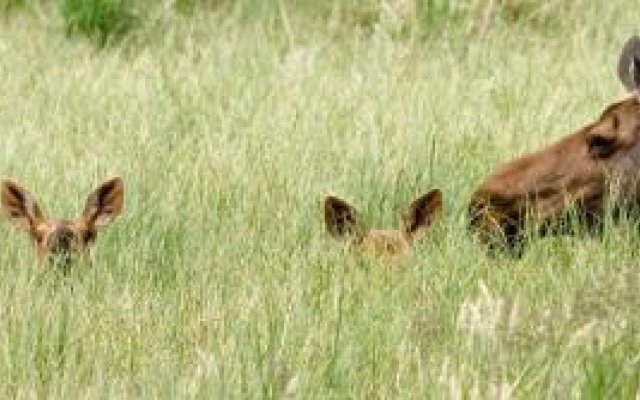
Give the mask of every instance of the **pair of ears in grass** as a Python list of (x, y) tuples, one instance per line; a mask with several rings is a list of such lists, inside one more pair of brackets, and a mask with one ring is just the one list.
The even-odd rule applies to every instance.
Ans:
[[(333, 237), (344, 237), (349, 236), (360, 238), (366, 234), (366, 231), (361, 220), (359, 212), (355, 208), (345, 201), (334, 196), (329, 196), (325, 199), (324, 210), (325, 225), (328, 231)], [(429, 227), (442, 209), (442, 194), (440, 190), (435, 189), (419, 197), (411, 203), (407, 211), (402, 214), (400, 231), (410, 240)]]
[[(124, 199), (124, 186), (121, 178), (117, 177), (108, 180), (97, 187), (87, 198), (83, 211), (76, 220), (88, 229), (97, 229), (109, 225), (122, 211)], [(29, 191), (13, 181), (6, 180), (1, 183), (0, 194), (0, 202), (10, 221), (17, 227), (33, 233), (39, 225), (47, 219), (35, 198)]]

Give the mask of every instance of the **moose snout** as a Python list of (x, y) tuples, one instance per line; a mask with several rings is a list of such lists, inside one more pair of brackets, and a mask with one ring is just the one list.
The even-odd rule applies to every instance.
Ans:
[(75, 235), (73, 231), (66, 227), (59, 227), (50, 233), (47, 243), (47, 246), (51, 254), (56, 255), (60, 255), (65, 254), (70, 252), (74, 246), (75, 239)]
[(49, 263), (66, 270), (71, 266), (76, 256), (75, 252), (76, 248), (76, 236), (72, 230), (66, 227), (59, 227), (50, 233), (47, 242), (47, 246)]

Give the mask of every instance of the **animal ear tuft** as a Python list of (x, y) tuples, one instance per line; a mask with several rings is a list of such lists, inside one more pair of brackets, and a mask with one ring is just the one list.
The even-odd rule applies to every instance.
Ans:
[(443, 204), (442, 194), (440, 190), (434, 189), (418, 198), (412, 202), (408, 211), (403, 217), (404, 228), (406, 233), (411, 237), (417, 233), (424, 230), (430, 226), (440, 212)]
[(43, 215), (34, 197), (25, 189), (15, 182), (9, 180), (5, 180), (1, 182), (0, 195), (0, 202), (3, 210), (13, 224), (21, 229), (33, 232), (38, 224), (42, 221)]
[(632, 91), (640, 89), (640, 37), (636, 36), (632, 36), (624, 44), (618, 63), (618, 75), (620, 80), (628, 91)]
[(359, 217), (357, 210), (345, 201), (333, 196), (327, 196), (324, 203), (324, 216), (326, 229), (333, 237), (342, 237), (350, 235), (355, 235), (358, 233)]
[(124, 188), (122, 179), (118, 177), (108, 180), (103, 183), (89, 195), (82, 216), (87, 224), (92, 228), (100, 228), (109, 225), (122, 211), (124, 199)]

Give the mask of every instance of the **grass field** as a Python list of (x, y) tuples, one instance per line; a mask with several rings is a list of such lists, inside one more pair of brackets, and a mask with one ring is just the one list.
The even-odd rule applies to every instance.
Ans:
[[(29, 188), (51, 216), (74, 216), (93, 187), (114, 174), (125, 178), (126, 201), (124, 214), (98, 237), (93, 268), (77, 269), (67, 278), (38, 267), (27, 237), (4, 221), (0, 226), (0, 398), (636, 398), (640, 395), (640, 233), (631, 221), (607, 229), (603, 238), (561, 237), (532, 240), (523, 258), (489, 257), (466, 231), (466, 206), (475, 185), (499, 163), (525, 151), (535, 149), (591, 121), (623, 92), (614, 72), (621, 45), (638, 28), (638, 6), (627, 1), (593, 2), (579, 0), (551, 15), (549, 23), (497, 23), (480, 36), (465, 22), (428, 31), (399, 33), (381, 23), (372, 27), (338, 26), (298, 17), (293, 9), (280, 8), (277, 18), (238, 21), (211, 12), (164, 15), (162, 21), (102, 50), (80, 36), (66, 35), (53, 10), (12, 11), (0, 24), (0, 176), (13, 178)], [(405, 263), (394, 268), (352, 254), (325, 233), (321, 210), (322, 198), (331, 192), (357, 205), (370, 226), (393, 227), (412, 197), (436, 187), (444, 191), (444, 215)]]

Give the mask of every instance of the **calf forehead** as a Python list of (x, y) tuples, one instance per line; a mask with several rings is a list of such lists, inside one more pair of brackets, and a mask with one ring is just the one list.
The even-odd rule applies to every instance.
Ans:
[(377, 250), (389, 252), (401, 251), (408, 247), (407, 241), (404, 235), (398, 230), (370, 230), (363, 240), (365, 246), (372, 247)]
[(408, 242), (400, 231), (396, 230), (371, 230), (363, 238), (358, 248), (362, 253), (372, 255), (387, 263), (396, 264), (402, 261), (410, 252), (410, 247)]
[(76, 221), (67, 219), (51, 219), (44, 222), (38, 226), (39, 230), (48, 231), (54, 231), (60, 229), (78, 230), (79, 226), (78, 228)]
[(368, 236), (372, 238), (377, 238), (380, 240), (388, 240), (392, 241), (397, 240), (401, 240), (403, 237), (402, 233), (396, 229), (373, 229), (368, 232)]

